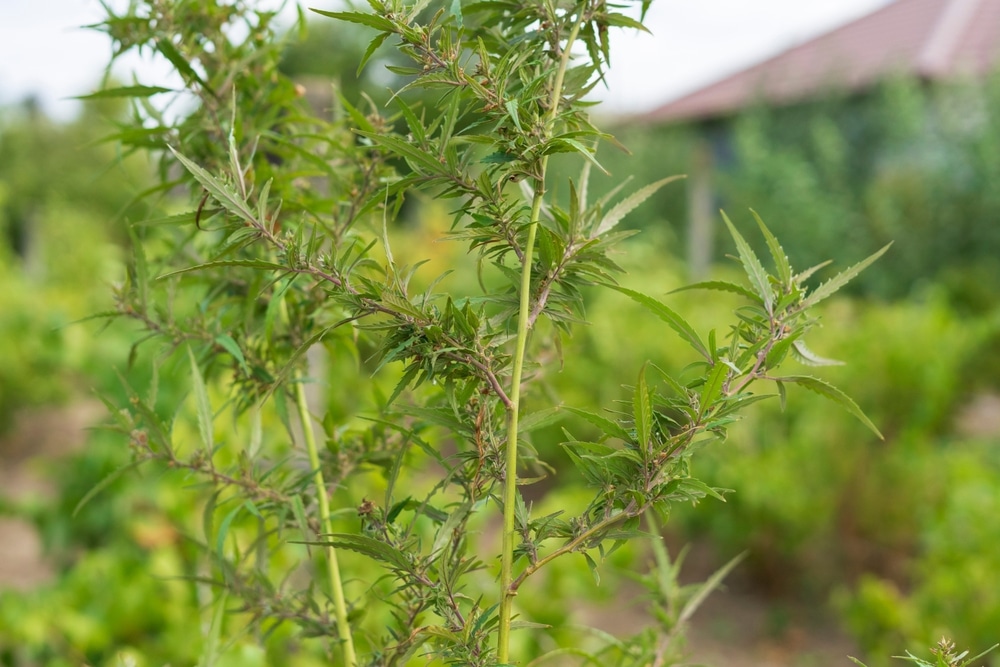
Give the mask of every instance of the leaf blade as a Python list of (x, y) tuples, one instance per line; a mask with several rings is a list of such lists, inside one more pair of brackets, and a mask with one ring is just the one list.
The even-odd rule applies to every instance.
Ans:
[(854, 401), (843, 391), (821, 379), (810, 376), (786, 376), (774, 379), (780, 383), (795, 383), (806, 389), (814, 392), (837, 403), (843, 407), (884, 441), (884, 437), (875, 425)]
[(693, 328), (678, 314), (664, 304), (648, 296), (636, 291), (615, 285), (608, 286), (622, 293), (649, 309), (672, 328), (700, 354), (708, 361), (712, 362), (712, 356)]

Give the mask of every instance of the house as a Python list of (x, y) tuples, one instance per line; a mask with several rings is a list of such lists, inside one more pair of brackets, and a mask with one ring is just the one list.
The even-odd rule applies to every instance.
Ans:
[[(722, 122), (757, 102), (773, 106), (788, 106), (820, 97), (832, 89), (852, 95), (861, 95), (889, 77), (903, 75), (929, 82), (983, 76), (1000, 64), (1000, 0), (896, 0), (871, 13), (652, 110), (636, 121), (660, 124), (697, 123), (705, 125)], [(706, 142), (694, 158), (689, 193), (689, 258), (693, 274), (704, 273), (711, 257), (711, 220), (714, 216), (709, 178), (713, 154)]]

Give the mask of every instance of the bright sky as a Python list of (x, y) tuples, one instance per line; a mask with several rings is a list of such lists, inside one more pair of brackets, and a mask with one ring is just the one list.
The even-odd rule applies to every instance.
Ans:
[[(653, 35), (622, 32), (613, 35), (609, 89), (602, 94), (610, 111), (644, 111), (886, 4), (887, 0), (654, 0), (646, 21)], [(0, 0), (0, 104), (9, 104), (33, 93), (42, 100), (45, 110), (63, 119), (73, 117), (78, 105), (68, 98), (92, 91), (112, 50), (104, 34), (78, 27), (99, 21), (103, 11), (98, 0)], [(303, 2), (307, 6), (330, 7), (335, 0), (314, 0)], [(147, 84), (162, 83), (162, 79), (140, 79)], [(123, 72), (117, 72), (122, 79), (130, 78)], [(272, 7), (277, 2), (262, 0)]]

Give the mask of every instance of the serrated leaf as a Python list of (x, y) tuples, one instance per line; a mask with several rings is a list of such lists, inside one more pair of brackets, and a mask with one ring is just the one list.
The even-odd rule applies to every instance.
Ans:
[(729, 366), (720, 362), (716, 362), (704, 384), (700, 398), (700, 405), (699, 418), (703, 418), (709, 409), (710, 409), (721, 394), (724, 384), (729, 372)]
[(369, 44), (359, 63), (356, 74), (359, 78), (365, 66), (375, 52), (391, 34), (390, 32), (383, 32), (374, 38), (373, 38)]
[(133, 85), (101, 90), (90, 94), (75, 97), (74, 99), (88, 100), (95, 99), (127, 97), (147, 97), (158, 94), (170, 92), (175, 92), (173, 89), (155, 86)]
[(502, 151), (499, 151), (488, 154), (479, 161), (485, 164), (499, 164), (517, 161), (519, 158), (514, 154)]
[(615, 285), (607, 285), (624, 294), (649, 309), (679, 334), (700, 354), (708, 361), (712, 362), (712, 356), (691, 326), (681, 316), (665, 305), (648, 296), (630, 289)]
[(791, 284), (791, 267), (787, 256), (777, 239), (767, 227), (757, 212), (751, 209), (751, 213), (755, 219), (761, 231), (765, 238), (777, 270), (781, 285), (786, 286)]
[(392, 21), (372, 13), (356, 12), (333, 12), (314, 8), (310, 8), (311, 11), (324, 16), (340, 20), (367, 26), (385, 32), (395, 32), (395, 27)]
[(519, 419), (518, 433), (522, 434), (545, 427), (560, 421), (562, 416), (560, 407), (554, 407), (533, 412)]
[(569, 138), (565, 136), (560, 136), (552, 139), (544, 145), (542, 154), (546, 155), (555, 153), (570, 152), (577, 152), (599, 169), (606, 175), (611, 175), (598, 161), (594, 155), (593, 151), (575, 139)]
[(645, 375), (646, 367), (644, 366), (640, 371), (633, 396), (633, 414), (637, 435), (637, 440), (642, 452), (647, 453), (652, 433), (653, 418), (652, 409), (652, 398), (647, 384)]
[(334, 533), (322, 536), (322, 540), (303, 543), (345, 549), (366, 555), (373, 559), (384, 563), (395, 569), (407, 571), (413, 569), (410, 561), (402, 551), (385, 543), (364, 535)]
[(192, 382), (196, 405), (199, 428), (203, 445), (210, 458), (214, 450), (213, 415), (205, 383), (192, 349), (188, 346), (188, 352), (192, 375)]
[(695, 478), (687, 477), (678, 480), (680, 489), (689, 495), (704, 496), (709, 496), (726, 503), (724, 496), (716, 489)]
[(782, 382), (792, 382), (829, 399), (839, 404), (856, 417), (880, 438), (884, 440), (883, 436), (874, 424), (853, 400), (841, 390), (823, 380), (810, 376), (787, 376), (776, 379)]
[(160, 275), (155, 279), (160, 280), (174, 276), (191, 272), (211, 269), (221, 267), (237, 267), (266, 270), (283, 271), (290, 271), (289, 267), (279, 264), (261, 260), (239, 259), (234, 259), (230, 260), (222, 260), (212, 261), (197, 265), (173, 271)]
[(754, 290), (761, 299), (768, 314), (772, 314), (773, 302), (773, 295), (768, 274), (752, 249), (735, 227), (726, 214), (722, 211), (722, 216), (736, 245), (739, 257), (746, 273)]
[(864, 260), (850, 267), (836, 276), (825, 282), (802, 301), (802, 307), (807, 308), (813, 306), (832, 295), (880, 257), (888, 250), (892, 243), (890, 242)]
[(573, 407), (564, 407), (563, 409), (579, 416), (597, 427), (604, 433), (609, 436), (617, 438), (624, 441), (629, 441), (630, 437), (627, 431), (616, 422), (593, 413)]
[(826, 260), (803, 271), (797, 274), (793, 278), (796, 284), (800, 285), (815, 273), (821, 269), (831, 264), (833, 260)]
[(703, 289), (735, 293), (756, 302), (761, 303), (761, 300), (759, 296), (745, 287), (731, 282), (714, 280), (716, 281), (704, 281), (684, 286), (667, 293), (670, 294), (695, 289)]
[(243, 201), (237, 193), (220, 180), (211, 175), (204, 169), (177, 151), (173, 147), (168, 146), (171, 152), (220, 205), (233, 214), (247, 222), (257, 225), (256, 217), (247, 202)]
[(625, 216), (667, 184), (686, 177), (682, 175), (674, 175), (660, 180), (641, 188), (615, 205), (605, 214), (591, 234), (591, 238), (595, 238), (609, 231), (618, 225)]
[(809, 349), (803, 341), (797, 339), (792, 342), (795, 356), (803, 363), (813, 366), (835, 366), (844, 365), (843, 361), (825, 358), (815, 354)]

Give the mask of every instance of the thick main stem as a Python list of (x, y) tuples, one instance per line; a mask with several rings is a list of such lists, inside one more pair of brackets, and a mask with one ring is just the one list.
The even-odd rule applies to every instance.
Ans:
[[(314, 479), (319, 507), (321, 532), (328, 534), (333, 532), (330, 516), (329, 501), (324, 478), (321, 470), (312, 418), (309, 413), (304, 386), (298, 373), (293, 379), (295, 387), (295, 400), (298, 414)], [(356, 667), (357, 661), (338, 562), (336, 549), (331, 546), (326, 550), (326, 558), (331, 594), (333, 599), (338, 632), (343, 643), (343, 664), (347, 667)]]
[[(505, 454), (505, 469), (503, 503), (503, 523), (500, 584), (501, 594), (499, 613), (498, 659), (499, 664), (509, 664), (509, 652), (513, 605), (513, 600), (517, 592), (514, 585), (513, 566), (513, 555), (516, 537), (515, 520), (517, 493), (516, 482), (520, 387), (522, 382), (523, 367), (529, 324), (533, 251), (545, 190), (545, 181), (548, 159), (547, 155), (541, 158), (532, 203), (528, 234), (523, 253), (517, 335), (513, 360), (508, 427)], [(584, 10), (581, 6), (580, 12), (567, 39), (553, 84), (546, 126), (547, 134), (551, 133), (551, 127), (558, 114), (565, 74), (569, 61), (572, 48), (583, 20)]]

